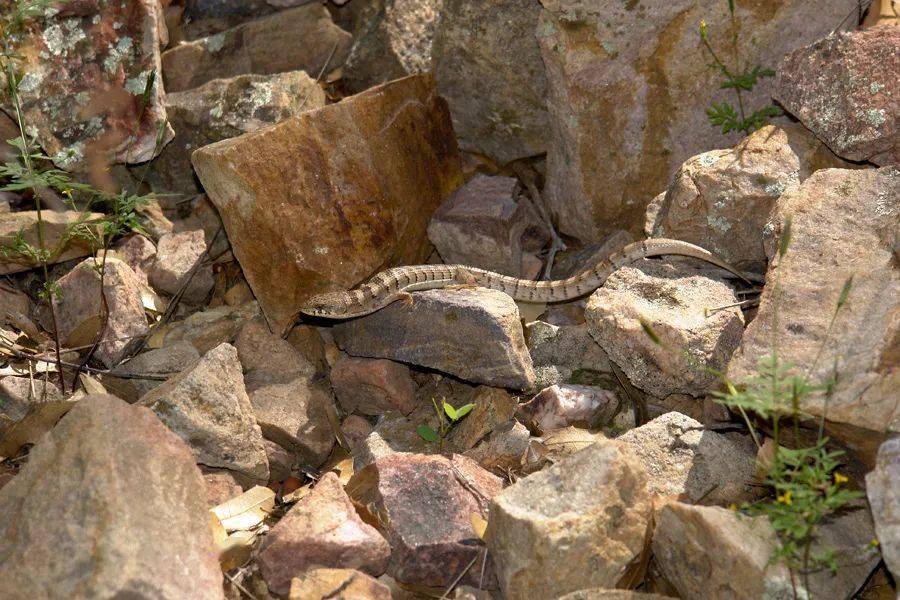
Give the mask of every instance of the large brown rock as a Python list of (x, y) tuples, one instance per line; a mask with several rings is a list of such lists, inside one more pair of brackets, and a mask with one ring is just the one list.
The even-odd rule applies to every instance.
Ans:
[(792, 189), (818, 169), (851, 165), (836, 157), (807, 130), (798, 124), (786, 124), (780, 127), (767, 126), (753, 133), (730, 150), (713, 150), (692, 157), (681, 166), (667, 192), (652, 203), (648, 211), (655, 214), (647, 223), (649, 237), (664, 237), (687, 241), (708, 249), (739, 268), (761, 273), (765, 271), (767, 259), (763, 245), (763, 231), (778, 198), (787, 190)]
[(433, 49), (433, 66), (439, 90), (449, 103), (454, 125), (462, 148), (488, 156), (501, 164), (547, 151), (549, 118), (545, 104), (547, 84), (544, 66), (534, 32), (541, 9), (540, 4), (531, 0), (504, 0), (489, 2), (472, 2), (465, 0), (444, 0), (441, 17), (438, 23)]
[(399, 582), (444, 589), (462, 575), (461, 583), (479, 584), (481, 569), (466, 569), (475, 557), (481, 560), (486, 549), (473, 528), (473, 515), (483, 519), (487, 517), (487, 503), (502, 487), (502, 481), (469, 459), (459, 455), (393, 454), (382, 458), (355, 474), (348, 485), (348, 492), (357, 504), (366, 507), (378, 521), (393, 550), (387, 572)]
[(317, 2), (243, 23), (231, 29), (191, 42), (178, 45), (162, 54), (162, 67), (168, 92), (179, 92), (202, 85), (214, 79), (233, 77), (246, 74), (268, 74), (299, 70), (317, 74), (328, 64), (333, 68), (339, 66), (346, 56), (350, 45), (350, 35), (332, 23), (327, 7)]
[(380, 86), (336, 104), (289, 119), (274, 126), (202, 148), (193, 154), (194, 167), (221, 216), (237, 259), (272, 328), (280, 332), (289, 327), (302, 301), (315, 293), (354, 286), (386, 266), (422, 262), (429, 246), (424, 232), (432, 213), (460, 182), (461, 170), (446, 103), (436, 95), (433, 80), (427, 76), (415, 76)]
[(893, 25), (882, 25), (858, 31), (835, 33), (791, 53), (780, 63), (773, 97), (789, 112), (798, 118), (837, 154), (850, 160), (861, 161), (867, 160), (882, 165), (900, 163), (900, 78), (896, 77), (900, 69), (900, 29)]
[[(772, 337), (778, 337), (778, 359), (808, 374), (813, 383), (822, 383), (832, 376), (836, 360), (838, 378), (827, 404), (826, 414), (832, 434), (857, 450), (867, 459), (873, 459), (878, 445), (888, 431), (900, 431), (900, 367), (897, 360), (900, 335), (900, 272), (896, 260), (897, 225), (900, 214), (900, 171), (893, 167), (857, 170), (830, 169), (817, 171), (797, 189), (782, 196), (773, 219), (772, 234), (781, 232), (785, 217), (792, 216), (791, 243), (784, 257), (771, 263), (765, 280), (780, 283), (764, 287), (758, 315), (749, 325), (728, 368), (728, 378), (738, 383), (756, 374), (759, 360), (772, 354)], [(846, 280), (853, 275), (851, 293), (829, 332), (829, 324)], [(801, 409), (808, 414), (822, 415), (824, 402), (821, 393), (808, 396)]]
[(509, 599), (550, 600), (570, 592), (592, 587), (616, 587), (642, 552), (650, 523), (651, 497), (647, 490), (647, 477), (643, 470), (624, 448), (613, 441), (602, 440), (550, 467), (521, 479), (496, 496), (491, 504), (486, 538), (505, 597)]
[(260, 569), (269, 589), (274, 593), (287, 595), (293, 578), (312, 566), (358, 569), (376, 577), (385, 571), (391, 551), (390, 546), (374, 527), (363, 522), (357, 514), (337, 475), (328, 472), (317, 483), (311, 492), (294, 505), (264, 538), (258, 558)]
[[(706, 109), (714, 102), (735, 103), (733, 90), (719, 89), (722, 77), (700, 43), (698, 24), (705, 19), (711, 43), (720, 55), (731, 57), (731, 33), (727, 3), (716, 0), (651, 0), (631, 3), (618, 0), (545, 0), (537, 31), (548, 78), (552, 137), (548, 154), (546, 195), (562, 232), (586, 240), (595, 240), (616, 227), (639, 233), (646, 204), (665, 187), (679, 166), (691, 156), (713, 148), (733, 146), (740, 134), (725, 136), (707, 120)], [(763, 0), (751, 3), (736, 3), (736, 19), (742, 64), (774, 68), (785, 54), (832, 31), (841, 17), (856, 9), (856, 0), (821, 0), (817, 2), (784, 2), (780, 0)], [(743, 99), (745, 106), (755, 109), (768, 104), (773, 80), (763, 78)]]
[(512, 299), (500, 291), (479, 289), (468, 290), (434, 290), (414, 293), (412, 307), (396, 302), (370, 315), (338, 324), (333, 330), (336, 342), (351, 355), (387, 358), (438, 370), (472, 382), (501, 387), (529, 389), (534, 381), (533, 367), (524, 340), (517, 307)]
[[(39, 247), (37, 211), (0, 212), (0, 275), (20, 272), (36, 268), (40, 265), (29, 257), (15, 251), (15, 239), (19, 234), (29, 246)], [(51, 256), (48, 263), (52, 264), (86, 256), (92, 253), (90, 245), (85, 241), (76, 237), (66, 240), (71, 227), (83, 217), (82, 213), (73, 211), (60, 212), (44, 210), (41, 215), (43, 237), (46, 250), (60, 250), (55, 256)], [(103, 216), (98, 213), (89, 213), (88, 220), (96, 220)]]
[(166, 95), (165, 101), (167, 116), (175, 131), (175, 137), (151, 164), (146, 178), (156, 192), (169, 192), (194, 195), (200, 191), (190, 161), (190, 154), (196, 149), (214, 142), (234, 137), (280, 121), (304, 111), (319, 108), (325, 105), (325, 94), (312, 78), (303, 71), (289, 71), (270, 75), (248, 74), (226, 79), (216, 79), (196, 88)]
[[(159, 39), (160, 24), (157, 0), (95, 0), (46, 11), (36, 31), (13, 50), (23, 56), (22, 71), (24, 75), (18, 87), (23, 119), (36, 134), (40, 145), (58, 167), (68, 170), (85, 170), (93, 160), (102, 163), (108, 159), (118, 162), (138, 163), (150, 160), (156, 153), (158, 131), (163, 128), (162, 142), (167, 142), (174, 134), (166, 122), (160, 66)], [(142, 100), (150, 73), (158, 74), (146, 101)], [(4, 97), (3, 110), (12, 110)]]
[(203, 479), (189, 448), (145, 408), (131, 406), (113, 396), (90, 396), (83, 398), (31, 452), (21, 472), (0, 490), (0, 577), (3, 597), (11, 600), (128, 597), (173, 600), (188, 598), (222, 600), (221, 574), (210, 534)]

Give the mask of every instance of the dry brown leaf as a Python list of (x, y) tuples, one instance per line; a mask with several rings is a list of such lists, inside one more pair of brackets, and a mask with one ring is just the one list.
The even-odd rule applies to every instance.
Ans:
[(254, 532), (246, 531), (237, 531), (217, 544), (218, 557), (222, 571), (226, 572), (244, 565), (250, 560), (252, 554), (253, 546), (258, 536)]
[(87, 395), (102, 394), (106, 394), (107, 392), (106, 388), (97, 379), (86, 373), (79, 373), (79, 380), (84, 390)]
[(267, 516), (273, 511), (275, 502), (275, 492), (267, 487), (255, 486), (240, 495), (210, 509), (219, 519), (227, 532), (250, 530), (262, 524)]
[(470, 521), (474, 531), (480, 539), (484, 540), (485, 533), (487, 526), (487, 521), (480, 514), (472, 512), (474, 513), (470, 513)]
[(157, 315), (164, 313), (167, 307), (167, 303), (153, 290), (147, 286), (142, 286), (141, 293), (141, 299), (143, 307), (146, 311)]
[(48, 401), (32, 404), (23, 418), (9, 427), (0, 441), (0, 456), (10, 457), (17, 455), (21, 447), (30, 443), (35, 443), (56, 424), (59, 419), (63, 416), (76, 404), (76, 400), (70, 399), (61, 401)]

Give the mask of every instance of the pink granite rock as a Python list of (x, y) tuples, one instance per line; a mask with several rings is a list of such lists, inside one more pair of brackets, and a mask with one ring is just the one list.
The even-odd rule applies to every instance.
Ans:
[(332, 368), (331, 380), (335, 395), (342, 408), (349, 413), (355, 412), (368, 415), (380, 415), (391, 410), (408, 414), (416, 408), (415, 386), (407, 366), (390, 360), (357, 358), (343, 356)]

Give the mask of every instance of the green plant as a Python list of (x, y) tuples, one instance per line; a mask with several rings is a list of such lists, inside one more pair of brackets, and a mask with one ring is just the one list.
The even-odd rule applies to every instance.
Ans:
[(707, 110), (707, 115), (712, 125), (719, 127), (724, 135), (732, 131), (741, 131), (748, 134), (762, 127), (770, 118), (781, 114), (781, 110), (772, 104), (756, 110), (749, 114), (745, 111), (744, 100), (742, 93), (752, 91), (761, 78), (775, 76), (773, 69), (764, 68), (759, 65), (742, 67), (738, 39), (738, 26), (735, 10), (735, 0), (727, 0), (732, 33), (731, 38), (731, 46), (734, 64), (730, 68), (718, 55), (710, 43), (708, 29), (705, 21), (700, 22), (700, 38), (705, 49), (712, 59), (711, 67), (717, 69), (722, 75), (724, 79), (719, 89), (732, 89), (735, 93), (738, 106), (736, 110), (733, 105), (724, 101), (720, 103), (713, 102)]
[(431, 399), (439, 422), (439, 428), (437, 431), (428, 425), (420, 425), (416, 430), (419, 436), (426, 441), (433, 443), (439, 443), (442, 451), (443, 449), (443, 442), (446, 437), (452, 428), (458, 423), (473, 409), (475, 405), (471, 403), (455, 408), (444, 400), (441, 401), (440, 408), (436, 400)]

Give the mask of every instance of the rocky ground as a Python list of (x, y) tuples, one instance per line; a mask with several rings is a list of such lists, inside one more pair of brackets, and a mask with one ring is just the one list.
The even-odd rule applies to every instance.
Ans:
[[(53, 172), (73, 184), (22, 185), (22, 143), (0, 145), (0, 276), (0, 598), (579, 599), (896, 598), (900, 564), (900, 34), (892, 2), (737, 0), (734, 20), (725, 0), (329, 0), (75, 0), (4, 3), (4, 59), (22, 75), (0, 105), (1, 138), (28, 140), (45, 183)], [(518, 304), (503, 292), (477, 288), (424, 291), (365, 317), (338, 322), (303, 319), (297, 311), (315, 293), (352, 288), (388, 266), (458, 262), (525, 279), (567, 278), (646, 236), (674, 238), (704, 246), (751, 275), (752, 285), (690, 258), (646, 259), (619, 269), (589, 297), (557, 305)], [(777, 519), (753, 511), (760, 503), (800, 512), (800, 492), (773, 485), (777, 454), (814, 445), (825, 433), (827, 448), (843, 453), (814, 494), (850, 493), (810, 534), (807, 554), (830, 553), (832, 565), (801, 569), (779, 553), (786, 539)], [(700, 41), (700, 21), (720, 54), (734, 31), (743, 61), (775, 70), (743, 93), (746, 106), (776, 103), (784, 112), (746, 134), (710, 126), (707, 107), (733, 98)], [(775, 348), (789, 371), (830, 386), (799, 396), (783, 426), (760, 407), (725, 407), (715, 394), (743, 390)], [(119, 199), (91, 204), (80, 181)], [(108, 235), (92, 225), (112, 213), (120, 227)], [(32, 5), (24, 30), (10, 17)], [(131, 194), (148, 196), (119, 210)]]

